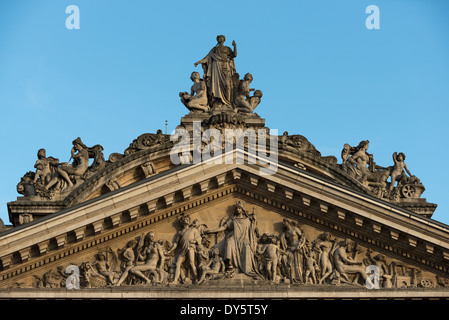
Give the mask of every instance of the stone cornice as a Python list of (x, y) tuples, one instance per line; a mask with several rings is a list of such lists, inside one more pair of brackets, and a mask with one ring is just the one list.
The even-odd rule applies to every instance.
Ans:
[(364, 288), (325, 285), (325, 289), (317, 290), (316, 286), (310, 285), (299, 285), (285, 286), (272, 284), (268, 285), (256, 285), (238, 284), (233, 286), (228, 285), (216, 287), (203, 286), (199, 287), (191, 286), (176, 288), (170, 287), (134, 288), (126, 287), (86, 289), (79, 290), (53, 289), (40, 288), (36, 289), (29, 288), (23, 289), (0, 289), (0, 298), (7, 299), (37, 299), (41, 300), (50, 299), (65, 299), (69, 300), (76, 299), (114, 300), (119, 299), (138, 299), (157, 300), (159, 304), (161, 299), (217, 299), (226, 301), (230, 299), (252, 299), (263, 300), (270, 299), (317, 300), (376, 300), (377, 304), (379, 299), (386, 300), (449, 300), (449, 288), (437, 288), (431, 289), (427, 288), (391, 289), (368, 290)]

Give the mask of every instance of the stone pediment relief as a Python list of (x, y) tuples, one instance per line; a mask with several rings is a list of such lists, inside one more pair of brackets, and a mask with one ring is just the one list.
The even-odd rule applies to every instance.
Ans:
[[(188, 92), (179, 92), (182, 105), (190, 112), (182, 118), (175, 135), (163, 134), (160, 129), (155, 133), (145, 133), (134, 139), (122, 153), (114, 152), (105, 160), (102, 145), (86, 146), (79, 137), (73, 141), (69, 162), (61, 162), (53, 156), (47, 156), (45, 148), (38, 151), (34, 172), (30, 171), (23, 176), (17, 186), (17, 191), (24, 196), (8, 204), (10, 219), (14, 226), (29, 222), (97, 197), (170, 170), (177, 165), (170, 161), (170, 150), (183, 144), (187, 144), (187, 151), (180, 159), (180, 164), (195, 164), (195, 153), (208, 154), (237, 146), (252, 151), (252, 137), (265, 146), (269, 153), (276, 154), (278, 163), (288, 164), (364, 193), (426, 216), (430, 217), (437, 206), (420, 197), (425, 189), (423, 183), (405, 166), (405, 154), (394, 152), (392, 166), (381, 166), (375, 163), (373, 155), (368, 153), (368, 141), (362, 141), (355, 147), (345, 143), (341, 155), (342, 163), (333, 155), (323, 156), (307, 138), (299, 134), (279, 133), (265, 126), (265, 120), (254, 112), (262, 100), (262, 90), (252, 88), (253, 78), (251, 73), (245, 72), (242, 80), (236, 68), (237, 44), (232, 40), (232, 48), (225, 45), (226, 39), (224, 35), (218, 35), (216, 44), (204, 57), (193, 64), (195, 68), (200, 65), (203, 72), (193, 71), (189, 77), (193, 84)], [(176, 139), (182, 130), (190, 135), (187, 139)], [(241, 132), (242, 136), (237, 137), (236, 132)], [(228, 136), (229, 130), (234, 132)]]
[[(381, 288), (433, 288), (446, 286), (446, 278), (372, 249), (349, 237), (343, 237), (339, 231), (327, 231), (310, 224), (297, 213), (286, 214), (280, 210), (271, 210), (240, 195), (236, 197), (227, 197), (218, 203), (209, 203), (198, 206), (194, 212), (165, 217), (152, 221), (134, 231), (124, 232), (116, 229), (120, 236), (106, 236), (94, 246), (78, 257), (73, 253), (70, 258), (62, 258), (34, 270), (32, 276), (23, 274), (14, 282), (9, 281), (11, 287), (60, 288), (75, 285), (79, 289), (88, 289), (115, 287), (146, 286), (152, 290), (190, 286), (228, 286), (236, 283), (288, 285), (300, 290), (302, 285), (327, 286), (347, 286), (358, 288), (377, 285)], [(70, 273), (76, 269), (75, 277)], [(377, 272), (374, 278), (372, 270)]]
[(449, 283), (449, 227), (429, 219), (437, 206), (420, 197), (426, 188), (407, 166), (404, 153), (394, 152), (391, 166), (380, 166), (374, 162), (374, 156), (368, 152), (368, 140), (355, 147), (344, 143), (340, 163), (335, 156), (323, 156), (307, 138), (299, 134), (279, 133), (266, 127), (264, 119), (254, 112), (261, 102), (262, 92), (250, 87), (254, 77), (247, 72), (241, 80), (233, 62), (237, 55), (236, 42), (231, 43), (233, 48), (224, 46), (225, 36), (217, 36), (217, 46), (193, 66), (201, 65), (205, 74), (193, 71), (191, 92), (179, 92), (181, 103), (190, 111), (181, 120), (174, 134), (145, 133), (134, 139), (124, 151), (111, 153), (106, 161), (101, 145), (87, 146), (79, 137), (73, 141), (68, 163), (47, 155), (45, 149), (38, 150), (35, 172), (25, 173), (16, 189), (23, 196), (7, 204), (13, 229), (0, 233), (0, 288), (63, 288), (120, 290), (126, 286), (145, 287), (150, 292), (182, 287), (200, 288), (207, 285), (226, 289), (237, 284), (260, 285), (268, 284), (300, 291), (307, 286), (327, 288), (344, 286), (367, 290), (373, 287), (386, 289), (447, 287)]
[[(447, 237), (447, 231), (439, 230), (437, 223), (433, 228), (407, 225), (400, 209), (390, 208), (378, 213), (379, 204), (367, 202), (361, 207), (362, 196), (348, 189), (317, 180), (315, 176), (302, 171), (300, 180), (291, 172), (291, 167), (280, 167), (277, 177), (260, 177), (257, 169), (246, 165), (238, 168), (231, 165), (226, 168), (202, 164), (174, 171), (162, 178), (155, 176), (142, 184), (122, 188), (64, 212), (49, 220), (34, 221), (1, 237), (2, 251), (2, 284), (7, 287), (63, 287), (69, 275), (63, 272), (69, 266), (76, 266), (82, 275), (80, 282), (82, 288), (94, 288), (149, 285), (158, 288), (187, 285), (219, 285), (226, 281), (273, 282), (279, 285), (355, 285), (363, 287), (365, 279), (371, 275), (366, 270), (366, 266), (375, 265), (382, 271), (380, 285), (386, 287), (434, 287), (443, 285), (448, 272), (446, 261), (449, 256), (443, 238)], [(245, 228), (244, 248), (239, 243), (227, 244), (226, 240), (233, 237), (233, 230)], [(23, 240), (27, 233), (33, 234), (35, 244)], [(242, 216), (242, 227), (232, 219), (237, 213)], [(183, 234), (193, 236), (191, 240), (183, 239)], [(238, 213), (238, 202), (242, 204), (242, 213)]]

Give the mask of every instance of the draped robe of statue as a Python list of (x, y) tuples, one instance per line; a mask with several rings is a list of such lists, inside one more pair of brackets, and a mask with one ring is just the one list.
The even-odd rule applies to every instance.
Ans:
[(219, 100), (226, 105), (232, 106), (233, 92), (233, 76), (236, 71), (234, 61), (235, 54), (230, 47), (224, 46), (217, 46), (212, 48), (208, 55), (198, 62), (202, 64), (206, 80), (209, 95), (214, 101)]
[(228, 233), (225, 241), (224, 252), (224, 260), (228, 260), (229, 266), (237, 268), (242, 272), (250, 276), (258, 276), (255, 257), (257, 242), (255, 230), (256, 230), (256, 221), (250, 218), (245, 214), (241, 216), (234, 215), (225, 222)]
[(286, 268), (288, 272), (290, 280), (295, 283), (303, 281), (303, 271), (304, 247), (305, 239), (300, 229), (294, 225), (286, 219), (284, 219), (284, 230), (280, 238), (280, 247), (286, 254), (287, 261), (286, 262)]

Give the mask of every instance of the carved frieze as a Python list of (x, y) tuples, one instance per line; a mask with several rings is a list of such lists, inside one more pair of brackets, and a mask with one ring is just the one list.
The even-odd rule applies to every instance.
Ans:
[(323, 231), (294, 219), (278, 217), (274, 219), (265, 213), (259, 213), (255, 207), (249, 210), (248, 205), (239, 200), (233, 205), (228, 206), (226, 210), (227, 214), (216, 212), (222, 218), (213, 218), (218, 224), (210, 226), (211, 217), (196, 215), (181, 214), (174, 222), (173, 228), (156, 228), (140, 233), (122, 243), (98, 245), (97, 253), (75, 264), (63, 264), (35, 276), (33, 281), (21, 283), (20, 287), (57, 288), (66, 287), (69, 274), (65, 271), (69, 267), (78, 270), (80, 288), (96, 288), (129, 286), (172, 287), (189, 285), (198, 286), (219, 286), (224, 285), (236, 277), (249, 283), (273, 283), (280, 286), (287, 285), (344, 286), (374, 288), (423, 288), (448, 287), (449, 280), (366, 247), (351, 238), (338, 236), (328, 231)]

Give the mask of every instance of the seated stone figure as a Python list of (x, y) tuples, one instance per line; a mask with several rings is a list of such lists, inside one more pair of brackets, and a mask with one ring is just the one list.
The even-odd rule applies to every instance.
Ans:
[(356, 246), (355, 242), (349, 239), (345, 239), (345, 241), (335, 250), (333, 255), (335, 267), (335, 279), (348, 283), (352, 283), (351, 282), (347, 274), (356, 274), (360, 275), (364, 284), (367, 278), (366, 269), (363, 265), (363, 263), (355, 260), (347, 254), (354, 251)]
[(58, 165), (59, 161), (58, 159), (51, 157), (46, 157), (46, 150), (40, 148), (37, 155), (38, 159), (35, 164), (36, 171), (35, 176), (33, 180), (33, 184), (38, 182), (45, 186), (51, 181), (54, 175), (55, 167)]
[(179, 96), (180, 96), (183, 104), (192, 112), (204, 112), (209, 110), (208, 102), (207, 97), (207, 90), (205, 82), (200, 78), (199, 72), (192, 72), (190, 79), (194, 82), (191, 88), (191, 93), (189, 94), (186, 92), (180, 92)]
[(75, 176), (75, 180), (77, 177), (81, 177), (85, 174), (89, 167), (89, 156), (88, 147), (82, 142), (80, 138), (78, 138), (73, 141), (73, 147), (71, 151), (71, 158), (73, 158), (73, 164), (62, 164), (58, 167), (58, 171), (60, 175), (67, 183), (68, 187), (74, 186), (69, 176), (70, 175)]
[[(253, 77), (250, 73), (246, 73), (243, 80), (239, 80), (236, 85), (236, 93), (234, 102), (235, 106), (235, 111), (243, 113), (252, 113), (257, 106), (260, 102), (262, 96), (262, 92), (249, 87), (251, 82), (253, 81)], [(250, 96), (250, 91), (254, 91), (254, 95)]]

